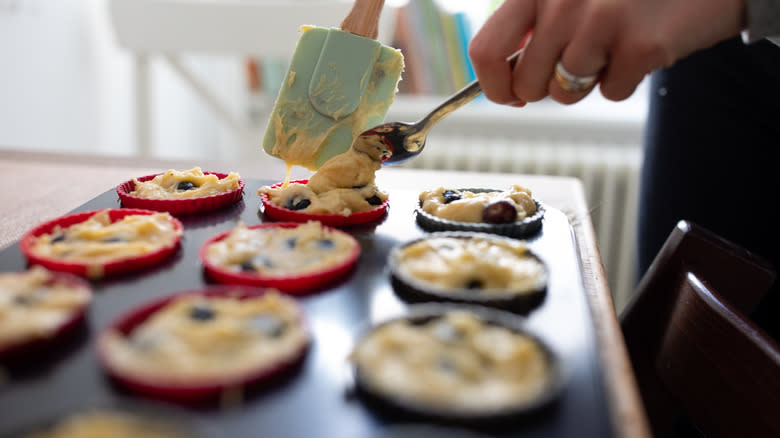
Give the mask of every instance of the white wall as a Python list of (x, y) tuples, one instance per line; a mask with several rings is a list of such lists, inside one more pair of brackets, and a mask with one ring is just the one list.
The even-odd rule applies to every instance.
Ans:
[[(134, 72), (131, 56), (116, 43), (105, 0), (0, 0), (0, 148), (81, 153), (89, 152), (107, 155), (129, 155), (135, 153)], [(169, 67), (157, 59), (151, 61), (153, 119), (152, 143), (158, 146), (157, 157), (199, 156), (232, 158), (235, 140), (220, 125), (211, 112), (174, 73)], [(182, 60), (204, 78), (223, 78), (214, 82), (214, 92), (234, 102), (239, 84), (231, 78), (240, 79), (240, 60), (232, 57), (192, 56)]]
[[(113, 131), (118, 128), (116, 121), (127, 115), (128, 109), (116, 107), (109, 113), (100, 109), (109, 102), (125, 99), (129, 91), (122, 87), (112, 87), (107, 78), (113, 78), (121, 83), (126, 82), (126, 77), (117, 77), (126, 61), (123, 55), (110, 47), (105, 36), (106, 29), (94, 16), (99, 13), (98, 2), (85, 0), (0, 0), (0, 147), (84, 151), (106, 144), (104, 138), (107, 131)], [(116, 147), (126, 149), (129, 142)]]

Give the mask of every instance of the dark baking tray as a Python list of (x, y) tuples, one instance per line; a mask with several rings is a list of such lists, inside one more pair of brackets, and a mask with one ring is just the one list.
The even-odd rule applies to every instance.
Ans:
[[(388, 216), (373, 225), (348, 229), (362, 244), (362, 253), (355, 272), (342, 283), (315, 294), (299, 298), (307, 313), (314, 337), (312, 347), (299, 370), (282, 381), (246, 394), (241, 404), (175, 408), (178, 417), (191, 425), (203, 425), (203, 436), (233, 437), (328, 437), (443, 436), (455, 438), (459, 434), (435, 424), (375, 412), (354, 393), (351, 373), (346, 358), (356, 337), (373, 322), (403, 313), (406, 305), (393, 293), (385, 266), (388, 253), (394, 246), (423, 234), (413, 219), (418, 193), (383, 187), (391, 195)], [(98, 364), (93, 343), (99, 331), (125, 311), (158, 296), (208, 286), (197, 253), (200, 246), (207, 238), (233, 227), (240, 220), (249, 225), (264, 222), (256, 189), (277, 181), (249, 180), (241, 203), (226, 210), (181, 219), (185, 227), (181, 249), (173, 260), (147, 272), (93, 283), (96, 294), (83, 331), (41, 360), (0, 374), (0, 437), (46, 422), (57, 416), (98, 406), (120, 405), (129, 399), (135, 405), (157, 403), (124, 393), (107, 379)], [(551, 274), (545, 301), (527, 316), (529, 327), (545, 339), (562, 356), (569, 380), (558, 401), (548, 409), (501, 427), (475, 427), (470, 432), (483, 436), (506, 437), (612, 437), (592, 318), (585, 295), (577, 248), (569, 222), (562, 212), (548, 206), (541, 233), (528, 240), (530, 246), (547, 264)], [(16, 243), (0, 252), (0, 271), (18, 271), (27, 267)], [(72, 212), (121, 207), (113, 188), (77, 208)]]

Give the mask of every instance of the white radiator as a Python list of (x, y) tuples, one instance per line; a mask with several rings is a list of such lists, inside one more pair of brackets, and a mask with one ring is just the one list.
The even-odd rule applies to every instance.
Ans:
[(637, 144), (582, 143), (562, 142), (560, 138), (528, 141), (525, 137), (520, 143), (516, 135), (510, 138), (479, 135), (440, 133), (438, 129), (429, 136), (425, 152), (405, 164), (404, 167), (490, 172), (537, 174), (571, 176), (579, 178), (583, 183), (603, 262), (617, 311), (621, 310), (630, 297), (635, 281), (636, 209), (639, 171), (641, 152)]

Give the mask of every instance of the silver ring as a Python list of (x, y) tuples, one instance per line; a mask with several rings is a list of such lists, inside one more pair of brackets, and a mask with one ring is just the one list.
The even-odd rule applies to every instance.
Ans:
[(598, 74), (586, 76), (578, 76), (570, 73), (564, 68), (560, 59), (556, 64), (554, 77), (557, 83), (565, 90), (571, 92), (582, 92), (588, 90), (595, 85), (598, 79)]

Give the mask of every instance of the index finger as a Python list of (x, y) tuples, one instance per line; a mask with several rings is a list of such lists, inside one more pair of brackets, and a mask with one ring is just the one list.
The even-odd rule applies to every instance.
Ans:
[(511, 68), (507, 62), (507, 58), (522, 47), (535, 22), (536, 8), (534, 0), (506, 0), (486, 21), (470, 42), (468, 52), (472, 62), (477, 78), (486, 97), (495, 102), (503, 104), (515, 102), (519, 99), (512, 90), (512, 81)]

